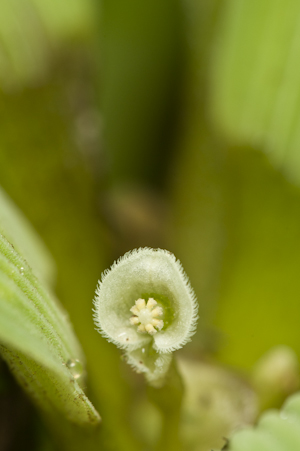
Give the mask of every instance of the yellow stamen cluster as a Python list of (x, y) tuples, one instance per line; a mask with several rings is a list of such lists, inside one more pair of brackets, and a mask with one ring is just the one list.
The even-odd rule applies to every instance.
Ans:
[(162, 307), (158, 306), (156, 301), (152, 298), (149, 298), (147, 302), (143, 299), (139, 299), (135, 301), (135, 305), (129, 310), (135, 315), (130, 318), (130, 324), (138, 326), (138, 331), (144, 333), (148, 333), (151, 335), (153, 335), (163, 328), (164, 324), (163, 320), (157, 319), (163, 315), (163, 311)]

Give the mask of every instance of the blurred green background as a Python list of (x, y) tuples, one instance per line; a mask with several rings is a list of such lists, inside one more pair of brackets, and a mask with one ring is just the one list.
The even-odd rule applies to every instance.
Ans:
[[(87, 393), (102, 417), (101, 444), (103, 450), (146, 450), (156, 446), (161, 420), (156, 408), (147, 401), (146, 388), (142, 377), (132, 373), (120, 359), (120, 353), (94, 330), (91, 311), (95, 287), (102, 271), (127, 250), (142, 246), (167, 248), (179, 258), (198, 297), (200, 318), (196, 336), (181, 354), (198, 361), (205, 356), (229, 367), (249, 378), (256, 362), (273, 346), (288, 345), (300, 356), (300, 188), (300, 3), (296, 0), (155, 0), (148, 2), (133, 0), (0, 0), (0, 185), (30, 221), (52, 254), (56, 267), (54, 289), (68, 312), (87, 359)], [(24, 449), (52, 450), (51, 438), (22, 394), (15, 402), (15, 390), (9, 388), (13, 382), (0, 365), (3, 382), (0, 386), (1, 417), (9, 398), (20, 414), (18, 418), (7, 411), (5, 417), (8, 425), (0, 434), (0, 450), (20, 450), (19, 432), (29, 420)], [(206, 450), (205, 445), (191, 443), (182, 449)], [(144, 412), (146, 427), (138, 417), (140, 410)]]

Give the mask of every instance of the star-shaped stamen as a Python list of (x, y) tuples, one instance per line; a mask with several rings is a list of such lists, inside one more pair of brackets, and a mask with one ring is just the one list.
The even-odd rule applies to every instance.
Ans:
[(163, 311), (162, 307), (158, 306), (156, 301), (152, 298), (148, 298), (147, 304), (144, 299), (139, 299), (135, 301), (135, 305), (129, 310), (135, 315), (130, 318), (130, 324), (138, 326), (138, 331), (144, 333), (148, 333), (152, 336), (163, 328), (164, 324), (163, 320), (157, 319), (163, 315)]

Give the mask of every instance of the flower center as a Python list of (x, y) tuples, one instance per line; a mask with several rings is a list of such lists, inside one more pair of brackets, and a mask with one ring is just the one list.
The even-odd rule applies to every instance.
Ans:
[(163, 328), (164, 324), (163, 320), (157, 319), (163, 315), (163, 311), (162, 307), (158, 306), (156, 301), (152, 298), (149, 298), (147, 302), (143, 299), (138, 299), (135, 304), (130, 310), (134, 315), (130, 318), (130, 324), (138, 326), (138, 331), (142, 333), (148, 333), (153, 336), (159, 329), (159, 331)]

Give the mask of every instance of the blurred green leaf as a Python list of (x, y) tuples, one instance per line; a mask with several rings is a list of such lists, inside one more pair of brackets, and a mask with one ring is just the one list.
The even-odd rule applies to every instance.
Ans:
[(32, 268), (36, 276), (51, 285), (53, 285), (55, 276), (55, 264), (52, 257), (43, 242), (34, 230), (29, 222), (15, 204), (11, 200), (4, 190), (0, 188), (0, 230), (21, 254), (24, 255)]
[(219, 355), (224, 362), (249, 369), (259, 358), (273, 346), (285, 344), (291, 347), (300, 356), (299, 306), (300, 286), (299, 272), (300, 258), (300, 189), (292, 185), (278, 172), (271, 165), (263, 154), (246, 148), (236, 148), (229, 151), (226, 172), (227, 188), (226, 215), (223, 222), (227, 232), (224, 250), (218, 308), (215, 313), (215, 324), (221, 333), (220, 350)]
[(263, 0), (228, 0), (223, 6), (212, 65), (212, 111), (215, 122), (228, 137), (236, 141), (260, 147), (264, 150), (276, 167), (280, 168), (295, 181), (300, 182), (300, 155), (299, 151), (300, 139), (300, 89), (299, 85), (300, 71), (300, 3), (296, 0), (281, 1)]
[(273, 410), (268, 411), (262, 415), (256, 427), (242, 430), (235, 433), (229, 443), (228, 451), (279, 451), (298, 451), (300, 448), (300, 394), (296, 394), (289, 398), (280, 412)]
[[(64, 416), (73, 422), (80, 424), (98, 424), (99, 416), (77, 383), (83, 370), (84, 359), (80, 347), (68, 321), (67, 316), (34, 277), (30, 268), (27, 263), (14, 249), (4, 237), (0, 234), (0, 326), (1, 354), (20, 383), (41, 409), (51, 412), (55, 411), (62, 412)], [(81, 362), (81, 369), (78, 373), (72, 372), (72, 362)]]
[(224, 227), (224, 208), (225, 202), (223, 189), (223, 171), (220, 156), (222, 157), (219, 147), (212, 141), (205, 130), (198, 127), (198, 121), (192, 122), (187, 130), (180, 154), (173, 172), (173, 197), (172, 220), (170, 234), (174, 251), (185, 267), (198, 299), (199, 307), (199, 327), (193, 343), (197, 340), (198, 345), (202, 348), (214, 346), (207, 329), (213, 317), (218, 296), (218, 292), (225, 232)]

